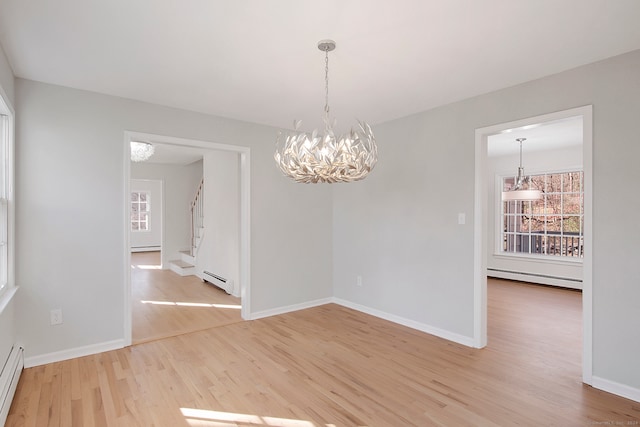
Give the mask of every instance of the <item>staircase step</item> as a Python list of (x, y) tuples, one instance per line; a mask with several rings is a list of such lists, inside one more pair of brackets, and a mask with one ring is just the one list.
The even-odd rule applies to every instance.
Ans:
[(182, 260), (173, 260), (169, 262), (169, 268), (176, 273), (181, 276), (187, 276), (196, 274), (196, 269), (194, 265), (189, 263)]
[(192, 265), (196, 265), (196, 260), (195, 256), (191, 255), (189, 250), (183, 250), (185, 251), (180, 251), (180, 259), (184, 262)]

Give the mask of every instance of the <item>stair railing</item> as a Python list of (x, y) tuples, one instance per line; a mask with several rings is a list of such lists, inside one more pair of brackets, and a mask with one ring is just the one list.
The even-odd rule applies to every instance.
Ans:
[(200, 236), (200, 230), (202, 229), (203, 225), (204, 189), (204, 179), (202, 179), (199, 184), (193, 200), (190, 204), (191, 222), (191, 256), (196, 256), (197, 241)]

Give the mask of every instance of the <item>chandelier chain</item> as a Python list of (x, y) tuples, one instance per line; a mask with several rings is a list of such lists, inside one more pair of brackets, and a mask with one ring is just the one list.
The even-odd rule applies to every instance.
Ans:
[(329, 62), (328, 55), (329, 49), (325, 47), (325, 102), (325, 106), (324, 110), (327, 115), (329, 114), (329, 104), (328, 100), (329, 92), (329, 81), (328, 77), (329, 69)]
[(519, 166), (522, 167), (522, 142), (526, 140), (526, 138), (517, 138), (516, 141), (519, 142), (520, 146), (519, 151), (520, 151), (519, 158)]

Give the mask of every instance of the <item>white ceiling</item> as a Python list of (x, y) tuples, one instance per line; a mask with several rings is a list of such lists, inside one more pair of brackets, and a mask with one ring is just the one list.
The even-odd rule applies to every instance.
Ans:
[(324, 57), (316, 47), (318, 41), (329, 37), (337, 41), (337, 49), (330, 54), (330, 105), (340, 124), (347, 126), (357, 118), (375, 124), (530, 80), (640, 48), (640, 0), (326, 0), (322, 1), (266, 0), (0, 0), (0, 40), (17, 77), (51, 83), (279, 127), (290, 127), (294, 118), (303, 119), (307, 129), (318, 125), (324, 102)]
[(523, 152), (546, 151), (561, 149), (577, 146), (581, 146), (583, 141), (583, 121), (581, 116), (532, 125), (514, 129), (509, 129), (495, 135), (489, 136), (487, 140), (488, 144), (488, 156), (491, 157), (511, 155), (518, 155), (520, 146), (516, 139), (519, 138), (526, 138), (523, 142)]
[(210, 150), (192, 147), (180, 146), (162, 143), (158, 141), (149, 140), (145, 140), (145, 142), (149, 142), (153, 144), (154, 148), (154, 154), (145, 162), (149, 163), (166, 164), (188, 165), (203, 158), (204, 154)]

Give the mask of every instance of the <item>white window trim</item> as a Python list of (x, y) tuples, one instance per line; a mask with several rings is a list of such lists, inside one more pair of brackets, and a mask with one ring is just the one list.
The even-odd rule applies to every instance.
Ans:
[(15, 113), (4, 91), (0, 86), (0, 114), (6, 117), (6, 122), (5, 135), (1, 136), (6, 139), (6, 147), (0, 147), (4, 150), (5, 162), (5, 180), (7, 211), (8, 222), (7, 225), (7, 251), (6, 266), (7, 278), (6, 283), (0, 291), (0, 314), (15, 295), (17, 289), (15, 281), (15, 196), (14, 192), (15, 168)]

